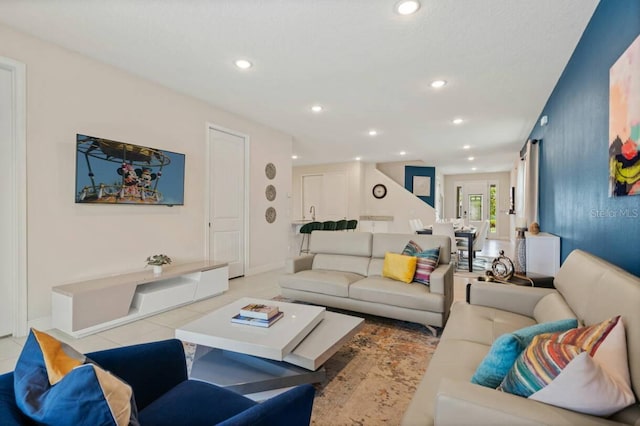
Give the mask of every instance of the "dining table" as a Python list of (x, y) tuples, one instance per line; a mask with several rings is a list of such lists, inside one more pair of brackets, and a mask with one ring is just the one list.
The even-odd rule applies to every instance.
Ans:
[[(476, 236), (477, 230), (475, 227), (463, 226), (461, 227), (454, 227), (454, 233), (456, 237), (465, 238), (467, 239), (467, 253), (469, 261), (468, 264), (469, 264), (468, 268), (469, 272), (473, 272), (473, 243)], [(421, 230), (416, 231), (417, 234), (432, 234), (432, 230), (430, 226)]]

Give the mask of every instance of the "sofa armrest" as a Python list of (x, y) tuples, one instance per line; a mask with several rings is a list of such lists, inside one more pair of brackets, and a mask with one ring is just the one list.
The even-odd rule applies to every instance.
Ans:
[(537, 288), (497, 283), (481, 282), (475, 282), (469, 285), (469, 303), (498, 309), (534, 318), (534, 309), (538, 302), (545, 296), (556, 291), (555, 289)]
[(595, 425), (622, 425), (609, 420), (564, 409), (525, 398), (505, 393), (464, 381), (454, 380), (445, 378), (440, 383), (436, 397), (436, 402), (434, 420), (435, 425), (476, 425), (485, 424), (510, 426), (515, 425), (582, 425), (586, 426)]
[(23, 414), (16, 403), (15, 396), (13, 371), (2, 375), (0, 375), (0, 425), (7, 426), (31, 425), (36, 424)]
[(430, 292), (440, 294), (445, 294), (449, 291), (453, 292), (453, 275), (454, 271), (453, 264), (440, 264), (431, 272), (430, 279)]
[(218, 426), (261, 426), (284, 425), (309, 425), (310, 423), (312, 409), (315, 390), (313, 386), (309, 384), (305, 384), (291, 389), (283, 393), (271, 398), (244, 411), (218, 424)]
[(313, 260), (315, 255), (313, 253), (308, 255), (299, 256), (291, 258), (287, 258), (285, 262), (285, 273), (290, 273), (288, 274), (296, 273), (303, 270), (309, 270), (312, 268)]
[(87, 354), (87, 357), (94, 361), (106, 370), (126, 381), (133, 389), (137, 407), (139, 412), (159, 397), (183, 381), (187, 379), (186, 363), (183, 345), (180, 340), (171, 339), (162, 341), (141, 344), (117, 348)]

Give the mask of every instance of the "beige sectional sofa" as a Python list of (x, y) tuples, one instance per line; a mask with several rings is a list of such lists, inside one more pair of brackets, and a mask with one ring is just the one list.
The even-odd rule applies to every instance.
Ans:
[(577, 318), (580, 324), (591, 325), (621, 314), (626, 331), (627, 349), (632, 389), (637, 399), (640, 388), (640, 279), (590, 254), (577, 250), (569, 255), (554, 280), (555, 289), (544, 289), (489, 283), (472, 283), (469, 289), (470, 303), (457, 302), (453, 305), (449, 319), (435, 353), (402, 421), (402, 425), (574, 425), (619, 424), (640, 425), (640, 405), (636, 404), (620, 411), (607, 419), (578, 413), (474, 384), (470, 380), (494, 340), (502, 334), (538, 323), (568, 318)]
[[(286, 260), (286, 273), (278, 279), (282, 295), (297, 300), (321, 305), (441, 327), (446, 323), (453, 296), (453, 267), (450, 263), (450, 241), (449, 237), (408, 234), (391, 234), (360, 232), (314, 231), (310, 237), (310, 254)], [(400, 253), (411, 239), (424, 250), (440, 247), (440, 257), (438, 265), (431, 275), (430, 286), (417, 283), (406, 283), (382, 277), (382, 270), (386, 251)]]

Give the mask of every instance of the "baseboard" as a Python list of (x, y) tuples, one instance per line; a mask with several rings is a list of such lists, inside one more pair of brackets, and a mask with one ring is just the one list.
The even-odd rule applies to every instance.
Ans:
[(245, 276), (255, 275), (261, 273), (267, 272), (282, 268), (284, 267), (285, 263), (286, 262), (283, 261), (279, 262), (263, 265), (256, 267), (250, 268), (245, 271)]
[(28, 321), (28, 325), (29, 329), (32, 328), (43, 331), (48, 330), (52, 328), (52, 319), (51, 315), (46, 317), (42, 317), (31, 320)]

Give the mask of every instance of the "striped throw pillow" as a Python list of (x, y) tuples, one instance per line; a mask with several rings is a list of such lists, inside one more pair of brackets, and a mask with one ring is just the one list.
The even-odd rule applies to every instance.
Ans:
[(416, 273), (415, 271), (414, 281), (426, 285), (430, 285), (430, 278), (431, 274), (438, 264), (440, 249), (439, 248), (430, 249), (414, 254), (417, 258)]
[(573, 329), (565, 332), (538, 335), (519, 357), (499, 387), (500, 390), (564, 408), (592, 415), (607, 416), (634, 403), (635, 398), (630, 386), (625, 330), (621, 319), (619, 316), (595, 325)]

